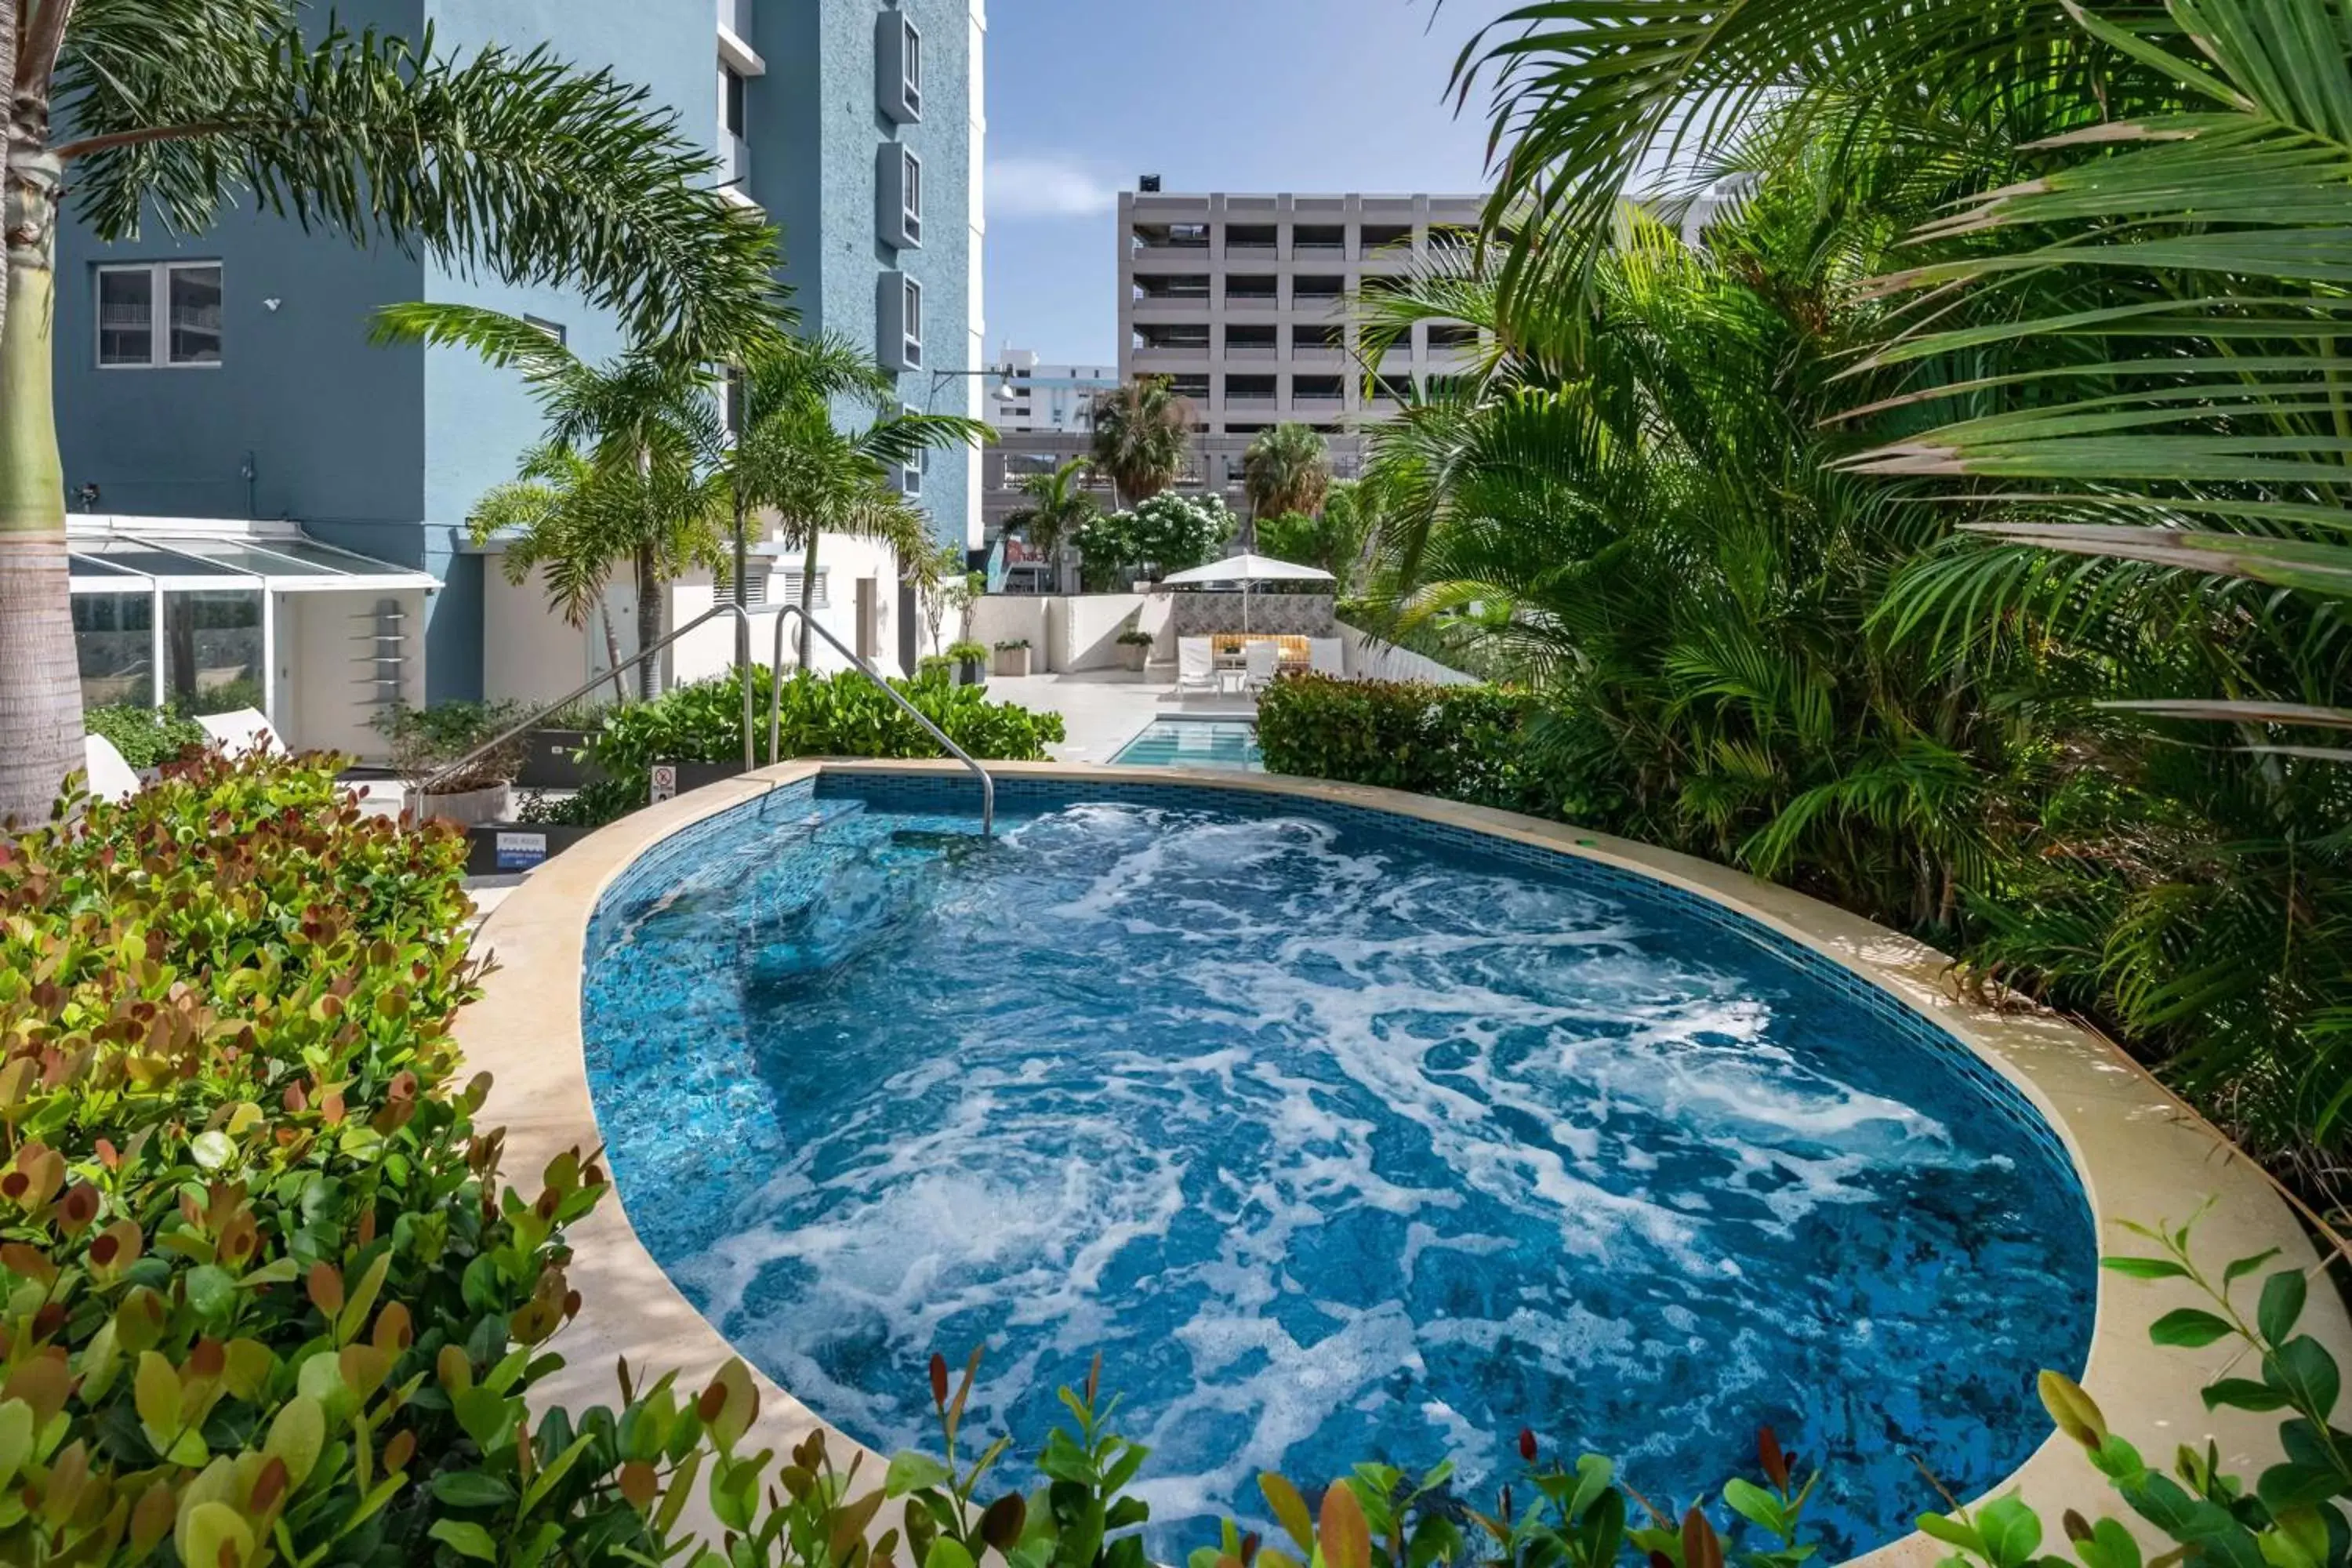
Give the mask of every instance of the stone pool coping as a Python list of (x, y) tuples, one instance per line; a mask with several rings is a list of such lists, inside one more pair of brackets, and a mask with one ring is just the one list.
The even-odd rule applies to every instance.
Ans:
[[(1201, 787), (1363, 807), (1488, 834), (1641, 873), (1728, 907), (1877, 984), (1951, 1034), (2017, 1089), (2054, 1127), (2081, 1176), (2103, 1252), (2140, 1249), (2120, 1223), (2179, 1223), (2211, 1200), (2197, 1233), (2200, 1256), (2220, 1260), (2279, 1247), (2283, 1258), (2315, 1267), (2319, 1258), (2291, 1211), (2257, 1167), (2105, 1040), (2046, 1011), (2000, 1011), (1953, 998), (1942, 981), (1949, 960), (1921, 943), (1811, 898), (1697, 858), (1527, 816), (1375, 788), (1242, 772), (1063, 763), (992, 765), (1000, 777)], [(482, 998), (460, 1013), (456, 1033), (470, 1066), (495, 1075), (482, 1125), (506, 1125), (506, 1178), (532, 1192), (545, 1164), (563, 1151), (601, 1145), (583, 1057), (582, 996), (589, 922), (603, 892), (645, 852), (693, 824), (815, 775), (964, 774), (950, 763), (812, 761), (780, 764), (671, 800), (608, 826), (536, 870), (486, 921), (477, 943), (498, 961)], [(572, 1232), (571, 1281), (585, 1299), (580, 1317), (555, 1341), (568, 1365), (535, 1387), (533, 1404), (583, 1408), (616, 1403), (615, 1358), (626, 1357), (635, 1377), (674, 1368), (691, 1390), (736, 1351), (690, 1304), (640, 1243), (622, 1202), (608, 1200)], [(2084, 1385), (2118, 1431), (2155, 1459), (2179, 1443), (2218, 1443), (2225, 1468), (2248, 1477), (2280, 1458), (2275, 1417), (2204, 1408), (2198, 1391), (2242, 1356), (2228, 1342), (2198, 1352), (2152, 1346), (2147, 1327), (2163, 1312), (2200, 1300), (2179, 1281), (2141, 1281), (2101, 1271)], [(2074, 1443), (2053, 1433), (2018, 1472), (1986, 1494), (2021, 1493), (2054, 1531), (2063, 1509), (2122, 1516), (2149, 1542), (2158, 1539), (2127, 1513)], [(754, 1368), (761, 1414), (747, 1445), (783, 1450), (819, 1428), (844, 1461), (859, 1447)], [(2304, 1324), (2343, 1362), (2352, 1363), (2352, 1324), (2334, 1290), (2313, 1291)], [(1916, 1533), (1858, 1558), (1871, 1568), (1929, 1568), (1948, 1550)], [(869, 1457), (863, 1473), (879, 1484), (879, 1460)]]

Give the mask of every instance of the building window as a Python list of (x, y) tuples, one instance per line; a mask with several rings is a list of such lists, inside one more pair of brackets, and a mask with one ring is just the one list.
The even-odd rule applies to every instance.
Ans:
[(770, 574), (766, 571), (748, 567), (742, 578), (742, 603), (747, 606), (761, 606), (767, 605), (770, 581)]
[(876, 48), (877, 90), (879, 108), (889, 120), (901, 125), (922, 120), (923, 60), (921, 34), (911, 19), (899, 10), (883, 10), (877, 17)]
[(723, 126), (731, 134), (740, 138), (746, 134), (746, 79), (730, 68), (721, 67), (721, 75)]
[(877, 280), (877, 310), (878, 330), (876, 352), (885, 369), (901, 373), (923, 369), (923, 303), (921, 285), (907, 273), (896, 269), (881, 273)]
[(521, 318), (526, 324), (542, 332), (559, 345), (568, 345), (568, 328), (564, 323), (527, 313)]
[(98, 363), (102, 367), (201, 366), (221, 363), (223, 342), (223, 268), (216, 262), (164, 262), (99, 268), (96, 274)]
[[(928, 469), (929, 452), (926, 447), (913, 455), (901, 469), (900, 488), (902, 494), (909, 498), (919, 498), (923, 492), (924, 477)], [(921, 411), (911, 405), (906, 405), (901, 406), (904, 414), (910, 416), (919, 415)]]
[(914, 279), (908, 278), (904, 280), (904, 309), (903, 326), (908, 364), (920, 366), (923, 338), (923, 300), (921, 285)]
[(906, 231), (917, 241), (920, 240), (923, 211), (922, 167), (920, 159), (910, 151), (903, 153), (902, 204)]

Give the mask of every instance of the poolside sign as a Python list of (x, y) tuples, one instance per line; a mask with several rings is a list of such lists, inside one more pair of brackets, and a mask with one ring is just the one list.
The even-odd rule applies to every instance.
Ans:
[(548, 857), (548, 836), (543, 832), (502, 831), (496, 835), (496, 868), (500, 871), (530, 869), (542, 864)]
[(675, 798), (678, 791), (678, 769), (674, 763), (655, 764), (651, 771), (650, 803), (657, 805)]

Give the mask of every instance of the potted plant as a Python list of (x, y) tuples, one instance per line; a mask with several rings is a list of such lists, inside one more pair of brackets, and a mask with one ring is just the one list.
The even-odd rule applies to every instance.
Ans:
[(1130, 626), (1118, 634), (1117, 640), (1121, 651), (1122, 667), (1130, 671), (1140, 672), (1145, 669), (1150, 650), (1157, 640), (1153, 635)]
[(946, 651), (946, 657), (954, 662), (957, 684), (962, 686), (978, 686), (983, 684), (991, 651), (987, 645), (969, 638), (951, 644)]
[(1025, 637), (999, 641), (994, 646), (993, 673), (997, 676), (1015, 678), (1027, 676), (1030, 672), (1030, 642)]
[[(379, 716), (372, 725), (389, 741), (395, 769), (411, 787), (413, 810), (418, 820), (445, 820), (465, 827), (506, 820), (512, 810), (512, 784), (525, 758), (522, 737), (514, 737), (478, 756), (471, 755), (522, 716), (520, 703), (457, 701), (424, 708), (396, 707)], [(471, 757), (461, 771), (449, 774), (450, 765)]]

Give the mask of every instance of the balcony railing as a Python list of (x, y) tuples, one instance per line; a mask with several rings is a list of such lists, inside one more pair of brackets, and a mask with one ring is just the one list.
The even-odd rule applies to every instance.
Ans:
[(1275, 311), (1280, 309), (1278, 297), (1273, 294), (1228, 294), (1225, 300), (1228, 311)]
[(1223, 356), (1234, 360), (1274, 360), (1279, 357), (1278, 346), (1270, 342), (1227, 342)]
[(1346, 356), (1344, 345), (1305, 342), (1293, 344), (1293, 360), (1331, 363), (1340, 361)]
[(1278, 252), (1278, 245), (1273, 241), (1253, 241), (1227, 240), (1225, 250), (1228, 257), (1273, 257)]

